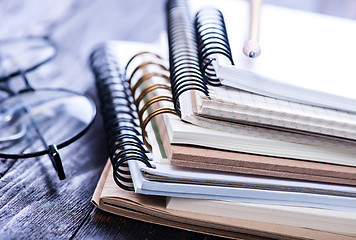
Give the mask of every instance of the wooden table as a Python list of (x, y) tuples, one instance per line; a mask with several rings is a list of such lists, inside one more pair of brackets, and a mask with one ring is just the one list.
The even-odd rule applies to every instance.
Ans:
[[(89, 202), (107, 158), (104, 132), (100, 114), (98, 114), (93, 126), (80, 140), (60, 151), (67, 177), (64, 181), (59, 181), (47, 156), (19, 160), (0, 159), (0, 239), (92, 239), (219, 239), (210, 236), (141, 222), (113, 215), (97, 209)], [(14, 1), (2, 0), (0, 4), (0, 39), (32, 35), (37, 36), (50, 36), (58, 46), (58, 57), (27, 76), (35, 87), (61, 87), (85, 93), (97, 101), (94, 79), (88, 67), (87, 60), (89, 54), (95, 45), (101, 42), (112, 39), (151, 42), (157, 40), (159, 34), (165, 27), (164, 0), (147, 1), (143, 0), (76, 0), (33, 0), (29, 1), (21, 0)], [(288, 6), (352, 18), (356, 18), (356, 1), (319, 0), (303, 1), (295, 0), (291, 1), (272, 1), (275, 3)], [(10, 81), (16, 86), (16, 78)]]

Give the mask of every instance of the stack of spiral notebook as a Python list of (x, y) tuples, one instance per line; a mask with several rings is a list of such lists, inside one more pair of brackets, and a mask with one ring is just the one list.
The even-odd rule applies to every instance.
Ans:
[[(119, 215), (154, 223), (231, 238), (252, 238), (351, 239), (356, 237), (356, 113), (353, 108), (346, 108), (355, 101), (346, 94), (339, 98), (335, 93), (322, 92), (323, 96), (330, 97), (338, 103), (331, 107), (326, 100), (323, 104), (311, 103), (248, 91), (242, 87), (225, 86), (222, 76), (230, 76), (231, 68), (245, 76), (256, 73), (263, 84), (262, 74), (266, 74), (267, 84), (273, 76), (258, 65), (266, 61), (273, 65), (274, 58), (269, 58), (268, 44), (261, 49), (265, 51), (255, 63), (234, 53), (232, 46), (237, 40), (229, 34), (236, 32), (243, 36), (245, 29), (236, 29), (239, 25), (227, 20), (230, 16), (248, 15), (248, 5), (245, 1), (219, 1), (220, 11), (214, 7), (202, 8), (208, 1), (196, 1), (170, 0), (167, 4), (167, 36), (157, 43), (152, 44), (112, 41), (98, 46), (90, 55), (90, 64), (95, 76), (100, 99), (110, 157), (100, 179), (92, 201), (99, 208)], [(263, 19), (273, 19), (279, 14), (286, 16), (286, 20), (307, 19), (310, 26), (328, 24), (330, 17), (265, 6)], [(356, 22), (334, 18), (332, 22), (336, 30), (345, 26), (356, 28)], [(353, 33), (350, 41), (356, 40)], [(226, 75), (223, 68), (229, 68)], [(267, 35), (264, 40), (269, 43)]]

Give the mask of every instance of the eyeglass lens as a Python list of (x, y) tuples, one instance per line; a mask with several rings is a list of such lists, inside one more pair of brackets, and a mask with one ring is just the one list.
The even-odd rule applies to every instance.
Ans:
[[(13, 95), (5, 93), (0, 87), (0, 107), (0, 157), (7, 158), (17, 158), (38, 156), (49, 153), (49, 146), (54, 145), (59, 149), (64, 147), (75, 141), (88, 129), (96, 115), (96, 108), (94, 102), (88, 97), (82, 94), (68, 90), (62, 89), (41, 89), (22, 91)], [(53, 43), (46, 38), (38, 37), (0, 41), (0, 79), (3, 83), (11, 77), (25, 73), (34, 69), (53, 58), (56, 53), (56, 49)]]

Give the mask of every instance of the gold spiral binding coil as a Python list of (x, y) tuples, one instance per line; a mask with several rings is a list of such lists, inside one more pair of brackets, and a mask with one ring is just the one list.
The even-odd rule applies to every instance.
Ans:
[(157, 66), (163, 70), (167, 72), (168, 72), (168, 69), (163, 65), (162, 64), (151, 61), (147, 61), (142, 63), (134, 69), (132, 73), (130, 74), (130, 78), (128, 79), (128, 83), (131, 84), (132, 79), (137, 72), (141, 69), (143, 69), (148, 66), (151, 65)]
[(163, 113), (167, 113), (172, 114), (176, 116), (178, 116), (177, 115), (174, 109), (168, 108), (160, 108), (151, 112), (145, 119), (142, 123), (141, 127), (142, 131), (142, 134), (143, 142), (148, 149), (152, 152), (152, 148), (151, 144), (149, 144), (147, 140), (147, 136), (146, 127), (149, 122), (156, 116)]
[[(146, 128), (150, 121), (156, 116), (160, 114), (167, 113), (177, 116), (176, 111), (172, 108), (166, 107), (162, 107), (152, 110), (144, 119), (143, 115), (145, 114), (152, 104), (162, 101), (166, 101), (174, 103), (172, 97), (163, 95), (150, 97), (143, 105), (141, 109), (139, 106), (142, 100), (151, 92), (157, 89), (163, 89), (168, 90), (171, 95), (170, 79), (169, 76), (169, 70), (164, 65), (157, 62), (151, 61), (147, 61), (140, 64), (130, 73), (130, 77), (127, 77), (131, 91), (137, 110), (138, 118), (140, 122), (140, 126), (142, 131), (142, 139), (144, 144), (148, 150), (152, 151), (152, 147), (147, 138), (148, 138)], [(135, 93), (142, 84), (154, 77), (162, 78), (162, 79), (169, 84), (160, 83), (152, 84), (145, 86), (138, 96), (139, 97), (135, 97)], [(133, 60), (139, 56), (147, 54), (152, 55), (158, 59), (163, 60), (160, 56), (154, 53), (150, 52), (140, 52), (131, 57), (126, 65), (125, 70), (125, 74), (127, 74), (127, 70), (130, 64), (132, 64)], [(155, 65), (164, 71), (162, 72), (145, 72), (146, 68), (151, 65)], [(136, 82), (133, 84), (133, 79), (139, 70), (143, 70), (143, 72)]]
[(128, 68), (132, 61), (139, 56), (145, 55), (148, 54), (146, 55), (151, 55), (161, 60), (162, 60), (162, 57), (159, 55), (155, 53), (147, 51), (143, 51), (141, 52), (140, 52), (132, 56), (127, 63), (124, 70), (125, 70), (125, 75), (126, 73)]
[(135, 84), (133, 87), (131, 87), (132, 96), (135, 96), (135, 93), (137, 89), (143, 82), (152, 78), (153, 77), (160, 77), (167, 81), (168, 82), (170, 82), (170, 78), (166, 75), (162, 73), (152, 72), (146, 72), (148, 73), (144, 73)]
[(142, 117), (144, 113), (152, 104), (162, 101), (166, 101), (174, 103), (172, 97), (168, 96), (155, 96), (145, 103), (145, 104), (138, 112), (138, 117), (141, 124), (143, 122)]
[(154, 84), (146, 87), (134, 101), (134, 103), (137, 107), (138, 108), (140, 103), (148, 93), (153, 91), (157, 89), (165, 89), (171, 91), (171, 87), (167, 85), (161, 84)]

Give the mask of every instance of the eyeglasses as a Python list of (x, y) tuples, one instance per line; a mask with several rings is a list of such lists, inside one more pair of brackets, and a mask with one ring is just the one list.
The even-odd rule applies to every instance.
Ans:
[[(60, 180), (65, 179), (65, 174), (61, 158), (58, 149), (62, 149), (77, 140), (89, 129), (96, 115), (96, 108), (94, 103), (88, 96), (67, 89), (57, 88), (32, 88), (27, 74), (33, 71), (54, 58), (57, 53), (56, 45), (48, 37), (29, 37), (18, 39), (12, 39), (0, 41), (0, 158), (12, 159), (36, 157), (48, 154)], [(19, 88), (19, 86), (11, 86), (9, 81), (16, 77), (22, 80), (22, 85), (19, 90), (15, 91), (14, 88)]]

